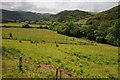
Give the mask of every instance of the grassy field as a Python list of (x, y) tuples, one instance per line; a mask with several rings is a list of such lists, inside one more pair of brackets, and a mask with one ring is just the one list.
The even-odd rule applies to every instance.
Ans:
[[(18, 28), (22, 27), (23, 24), (21, 23), (4, 23), (0, 24), (0, 26), (13, 27)], [(32, 27), (39, 27), (39, 25), (35, 24), (28, 24)]]
[(30, 29), (18, 28), (20, 29), (16, 28), (11, 28), (13, 29), (9, 28), (5, 29), (7, 28), (3, 28), (2, 31), (2, 37), (5, 38), (10, 38), (10, 33), (12, 34), (12, 38), (15, 40), (22, 40), (31, 41), (42, 42), (53, 43), (57, 43), (64, 44), (62, 43), (71, 44), (80, 44), (91, 45), (95, 45), (99, 44), (97, 43), (96, 42), (85, 39), (81, 39), (72, 37), (65, 36), (60, 34), (58, 34), (55, 32), (50, 30), (44, 29)]
[[(44, 29), (34, 29), (14, 28), (3, 28), (2, 31), (2, 35), (3, 41), (2, 39), (3, 49), (3, 76), (4, 78), (9, 77), (30, 77), (34, 78), (38, 77), (45, 78), (55, 78), (55, 71), (57, 67), (61, 67), (60, 68), (63, 72), (63, 76), (61, 77), (70, 78), (68, 77), (74, 78), (78, 77), (83, 78), (118, 78), (118, 47), (98, 43), (93, 41), (71, 37), (66, 36), (59, 34), (56, 33), (56, 32)], [(19, 56), (23, 56), (23, 72), (20, 72), (19, 67), (18, 69), (19, 63)], [(10, 38), (10, 33), (12, 33), (12, 38)]]
[(79, 24), (86, 24), (86, 21), (90, 18), (86, 18), (81, 20), (80, 20), (75, 23)]

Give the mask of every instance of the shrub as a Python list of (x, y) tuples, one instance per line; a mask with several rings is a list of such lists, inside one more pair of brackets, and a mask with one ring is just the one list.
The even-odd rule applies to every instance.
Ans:
[(22, 28), (31, 28), (26, 22), (23, 26), (22, 24)]

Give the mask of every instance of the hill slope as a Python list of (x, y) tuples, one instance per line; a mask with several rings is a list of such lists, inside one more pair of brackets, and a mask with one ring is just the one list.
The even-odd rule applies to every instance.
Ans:
[[(55, 75), (56, 69), (46, 69), (46, 67), (42, 67), (42, 63), (48, 65), (52, 65), (48, 67), (60, 67), (58, 68), (62, 69), (62, 78), (68, 78), (65, 74), (65, 77), (63, 73), (66, 72), (72, 76), (70, 78), (74, 78), (78, 77), (83, 78), (118, 78), (118, 47), (102, 44), (97, 43), (89, 40), (78, 38), (69, 37), (64, 35), (58, 34), (53, 31), (48, 30), (44, 29), (33, 29), (13, 28), (3, 28), (3, 35), (4, 39), (2, 39), (4, 48), (3, 49), (4, 53), (2, 58), (3, 66), (3, 78), (14, 78), (18, 77), (25, 78), (55, 78)], [(18, 71), (20, 71), (18, 65), (19, 55), (22, 55), (23, 59), (23, 65), (22, 69), (24, 70), (24, 73)], [(6, 39), (4, 38), (9, 38), (9, 33), (12, 33), (13, 37), (13, 39)], [(56, 45), (57, 43), (58, 47)], [(28, 63), (30, 62), (31, 64)]]
[(120, 26), (119, 20), (120, 22), (120, 14), (119, 13), (120, 9), (120, 5), (119, 5), (115, 7), (113, 7), (113, 8), (106, 11), (104, 11), (88, 19), (88, 21), (86, 23), (90, 25), (96, 26), (97, 29), (93, 32), (96, 32), (94, 33), (96, 37), (96, 40), (100, 42), (105, 42), (106, 44), (106, 42), (110, 44), (119, 46), (120, 42), (120, 34), (119, 36), (120, 32), (120, 28), (119, 24)]
[(72, 21), (77, 21), (81, 19), (87, 18), (93, 16), (93, 15), (89, 13), (84, 11), (74, 10), (67, 10), (63, 11), (55, 15), (51, 15), (50, 20), (53, 20), (61, 22)]
[(119, 6), (113, 7), (113, 8), (106, 11), (104, 11), (100, 13), (99, 13), (91, 18), (86, 22), (89, 24), (91, 24), (99, 26), (106, 21), (107, 21), (112, 25), (114, 25), (117, 20), (120, 19), (120, 14), (118, 12), (120, 9), (120, 4)]
[(48, 16), (49, 18), (50, 14), (45, 13), (47, 14), (35, 13), (31, 12), (19, 11), (10, 11), (2, 9), (2, 10), (0, 10), (1, 11), (2, 11), (2, 18), (3, 20), (1, 21), (10, 20), (8, 21), (19, 20), (21, 21), (26, 20), (39, 20), (43, 21), (44, 20), (48, 20)]

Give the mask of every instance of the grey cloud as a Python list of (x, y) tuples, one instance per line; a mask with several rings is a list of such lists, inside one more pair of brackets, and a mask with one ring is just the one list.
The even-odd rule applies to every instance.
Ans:
[(25, 2), (2, 2), (2, 7), (3, 9), (14, 10), (24, 10), (22, 11), (30, 10), (34, 10), (35, 6), (35, 5), (30, 2), (29, 3)]
[(85, 3), (80, 3), (82, 4), (77, 7), (84, 9), (88, 11), (97, 12), (103, 11), (111, 8), (119, 4), (116, 2), (83, 2)]
[(115, 2), (3, 2), (2, 4), (2, 8), (4, 9), (13, 10), (17, 10), (28, 11), (39, 12), (46, 13), (44, 12), (51, 13), (57, 13), (64, 10), (77, 9), (86, 11), (97, 12), (103, 11), (111, 8), (114, 6), (115, 6), (119, 3)]

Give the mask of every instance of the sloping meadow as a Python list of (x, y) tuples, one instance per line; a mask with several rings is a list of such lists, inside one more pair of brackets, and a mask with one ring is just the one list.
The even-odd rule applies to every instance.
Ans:
[[(67, 77), (76, 78), (76, 77), (81, 78), (118, 78), (118, 47), (102, 44), (96, 42), (81, 38), (70, 37), (62, 35), (52, 31), (44, 29), (33, 29), (13, 28), (4, 28), (3, 31), (2, 35), (3, 39), (3, 76), (4, 78), (9, 77), (17, 77), (30, 78), (28, 77), (37, 78), (55, 78), (55, 73), (56, 67), (59, 67), (63, 72), (63, 78)], [(23, 60), (23, 71), (22, 73), (19, 69), (19, 57), (22, 56)], [(44, 65), (47, 65), (54, 66), (54, 68), (48, 68)], [(9, 36), (11, 32), (12, 36)]]

